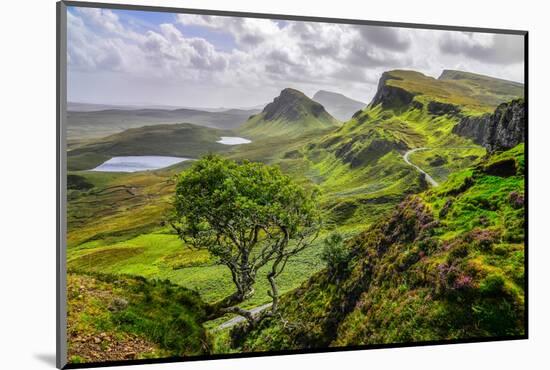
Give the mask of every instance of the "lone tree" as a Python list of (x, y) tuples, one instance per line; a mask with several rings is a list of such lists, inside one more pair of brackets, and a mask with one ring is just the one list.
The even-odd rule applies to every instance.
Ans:
[[(252, 324), (276, 312), (279, 294), (276, 281), (291, 257), (308, 247), (318, 234), (320, 222), (316, 199), (316, 189), (308, 190), (297, 184), (276, 167), (246, 161), (240, 164), (216, 155), (208, 155), (194, 163), (192, 167), (180, 174), (177, 181), (173, 212), (170, 223), (182, 240), (193, 248), (206, 249), (230, 270), (236, 292), (214, 305), (214, 316), (230, 312), (242, 315)], [(254, 285), (260, 269), (267, 264), (268, 294), (272, 299), (272, 308), (255, 317), (237, 305), (254, 294)]]

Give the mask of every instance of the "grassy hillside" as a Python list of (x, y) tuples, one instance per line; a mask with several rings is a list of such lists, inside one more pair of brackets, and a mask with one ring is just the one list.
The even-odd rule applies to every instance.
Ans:
[[(209, 302), (214, 302), (232, 293), (231, 275), (225, 267), (219, 265), (204, 251), (192, 250), (181, 242), (170, 227), (164, 224), (174, 190), (173, 175), (189, 165), (184, 163), (167, 170), (151, 171), (139, 173), (119, 173), (81, 172), (73, 173), (71, 183), (75, 185), (69, 192), (68, 212), (67, 261), (69, 268), (84, 271), (131, 275), (167, 279), (182, 286), (200, 291), (202, 298)], [(319, 248), (315, 247), (305, 251), (288, 264), (286, 270), (280, 277), (280, 288), (283, 293), (294, 289), (306, 278), (320, 269)], [(268, 302), (267, 281), (262, 280), (256, 288), (257, 294), (244, 304), (251, 307)]]
[(229, 136), (231, 132), (185, 123), (183, 124), (147, 126), (132, 129), (92, 141), (84, 145), (76, 146), (68, 152), (68, 170), (84, 170), (94, 168), (113, 156), (142, 155), (159, 155), (195, 158), (209, 152), (221, 152), (230, 150), (231, 146), (224, 145), (217, 142), (221, 136)]
[(422, 341), (520, 335), (524, 334), (524, 154), (523, 143), (512, 150), (492, 156), (470, 169), (454, 174), (441, 186), (408, 198), (386, 219), (382, 220), (348, 243), (349, 256), (347, 265), (331, 273), (327, 270), (321, 271), (295, 291), (283, 298), (281, 317), (267, 322), (259, 329), (241, 340), (242, 350), (251, 351)]
[[(238, 161), (248, 160), (277, 165), (301, 185), (319, 187), (324, 229), (314, 245), (289, 261), (277, 284), (283, 296), (282, 319), (268, 321), (245, 338), (239, 329), (231, 333), (233, 346), (229, 346), (229, 330), (209, 332), (215, 337), (209, 350), (216, 352), (269, 350), (523, 334), (523, 146), (488, 157), (485, 148), (452, 132), (462, 117), (492, 112), (499, 101), (524, 93), (521, 84), (448, 70), (437, 80), (412, 71), (392, 71), (383, 75), (374, 101), (342, 125), (319, 104), (289, 88), (234, 133), (190, 124), (157, 125), (131, 129), (100, 139), (72, 142), (68, 155), (70, 172), (68, 179), (68, 266), (84, 284), (107, 291), (130, 276), (166, 280), (180, 287), (197, 291), (206, 303), (216, 302), (234, 291), (230, 272), (204, 251), (194, 250), (185, 245), (165, 222), (174, 192), (174, 176), (191, 165), (185, 162), (160, 170), (132, 173), (106, 173), (87, 171), (115, 155), (164, 155), (196, 158), (210, 151)], [(333, 232), (341, 233), (347, 241), (346, 267), (324, 269), (322, 240)], [(129, 331), (137, 343), (144, 343), (139, 356), (166, 356), (174, 351), (143, 331)], [(242, 304), (248, 309), (269, 302), (267, 281), (261, 277), (255, 287), (256, 294)], [(221, 137), (236, 135), (252, 138), (250, 145), (225, 146), (215, 142)], [(228, 317), (205, 323), (207, 329), (214, 329)], [(425, 171), (440, 184), (431, 186), (419, 169)], [(109, 274), (108, 282), (95, 274)], [(95, 288), (83, 294), (94, 297)]]
[(264, 108), (262, 112), (251, 117), (243, 126), (239, 128), (239, 132), (255, 137), (276, 136), (296, 137), (314, 131), (324, 130), (337, 127), (341, 124), (327, 112), (322, 105), (310, 99), (305, 95), (299, 91), (288, 88), (282, 91), (280, 95)]
[(209, 339), (202, 325), (206, 315), (206, 307), (197, 293), (188, 290), (167, 282), (157, 281), (148, 281), (144, 279), (118, 275), (79, 273), (72, 272), (67, 275), (68, 321), (68, 336), (69, 340), (68, 357), (69, 363), (95, 362), (207, 354), (210, 350)]
[(418, 72), (403, 70), (394, 70), (396, 71), (385, 72), (383, 78), (383, 85), (400, 88), (412, 94), (415, 101), (425, 105), (431, 101), (457, 106), (462, 112), (473, 113), (493, 112), (497, 105), (517, 97), (523, 97), (523, 85), (516, 83), (473, 74), (453, 71), (444, 72), (438, 80)]
[(481, 101), (493, 107), (495, 107), (501, 103), (509, 101), (518, 98), (523, 98), (524, 94), (524, 85), (520, 83), (472, 73), (453, 70), (444, 70), (437, 80), (452, 81), (469, 87), (473, 93), (472, 97)]

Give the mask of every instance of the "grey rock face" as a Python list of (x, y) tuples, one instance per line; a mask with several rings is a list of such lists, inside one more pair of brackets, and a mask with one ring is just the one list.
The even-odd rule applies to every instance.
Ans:
[(381, 103), (383, 108), (394, 108), (409, 104), (413, 101), (414, 95), (404, 89), (386, 84), (389, 79), (399, 79), (398, 77), (392, 76), (386, 72), (384, 72), (381, 77), (378, 85), (377, 92), (371, 101), (370, 106), (375, 106)]
[(475, 143), (479, 145), (483, 145), (486, 134), (488, 127), (488, 123), (492, 114), (486, 114), (481, 116), (468, 117), (463, 117), (457, 125), (453, 128), (452, 132), (458, 135), (472, 139)]
[(490, 152), (509, 149), (524, 141), (525, 129), (525, 106), (523, 100), (515, 100), (507, 104), (501, 104), (496, 110), (493, 116), (487, 133), (486, 146)]
[(500, 104), (496, 109), (494, 113), (476, 117), (464, 117), (453, 129), (453, 133), (472, 139), (474, 142), (485, 147), (490, 152), (510, 149), (524, 141), (525, 137), (525, 105), (523, 99), (518, 99), (507, 103)]

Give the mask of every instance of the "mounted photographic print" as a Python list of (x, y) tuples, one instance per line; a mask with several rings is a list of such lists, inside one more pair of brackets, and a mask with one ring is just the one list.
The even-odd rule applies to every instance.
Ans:
[(527, 160), (527, 32), (321, 18), (61, 1), (58, 5), (58, 367), (68, 368), (455, 343), (527, 338), (526, 256)]

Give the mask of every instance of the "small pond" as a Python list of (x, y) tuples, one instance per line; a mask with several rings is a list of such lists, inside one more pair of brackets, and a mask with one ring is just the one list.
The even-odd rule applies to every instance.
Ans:
[(191, 158), (164, 156), (121, 156), (117, 157), (113, 157), (92, 170), (92, 171), (111, 172), (133, 172), (154, 170), (170, 166), (183, 161), (191, 160)]

